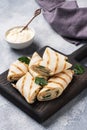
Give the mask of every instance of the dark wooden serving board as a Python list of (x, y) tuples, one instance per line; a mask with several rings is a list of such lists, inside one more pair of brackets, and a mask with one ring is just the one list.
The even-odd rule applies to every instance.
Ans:
[[(54, 114), (57, 111), (66, 104), (72, 99), (74, 98), (87, 87), (87, 67), (86, 69), (87, 65), (87, 46), (84, 46), (82, 47), (78, 50), (77, 51), (70, 55), (68, 55), (69, 59), (69, 60), (73, 65), (77, 63), (78, 63), (82, 64), (85, 68), (85, 73), (81, 75), (77, 76), (74, 76), (73, 80), (60, 97), (51, 101), (43, 102), (36, 101), (35, 103), (31, 105), (26, 102), (25, 100), (16, 89), (12, 87), (10, 83), (6, 80), (8, 70), (2, 74), (0, 76), (0, 93), (18, 107), (40, 123), (44, 121)], [(42, 55), (46, 47), (43, 48), (39, 50), (39, 54)]]

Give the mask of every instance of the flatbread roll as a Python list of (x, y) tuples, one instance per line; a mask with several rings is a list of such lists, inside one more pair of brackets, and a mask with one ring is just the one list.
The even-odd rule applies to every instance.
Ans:
[(47, 68), (51, 71), (50, 75), (53, 75), (61, 72), (72, 67), (72, 64), (71, 64), (66, 61), (68, 58), (65, 56), (61, 54), (60, 54), (53, 50), (47, 47), (45, 50), (44, 54), (43, 55), (43, 60), (38, 64)]
[(46, 101), (54, 99), (60, 96), (66, 88), (71, 81), (73, 77), (74, 72), (71, 70), (66, 70), (62, 72), (53, 76), (53, 77), (48, 80), (48, 84), (42, 88), (39, 92), (37, 96), (37, 99), (40, 101)]
[(32, 65), (37, 65), (42, 59), (36, 51), (32, 56), (29, 66), (29, 71), (33, 77), (35, 77), (39, 76), (39, 73), (34, 71), (32, 68)]
[(37, 65), (42, 59), (37, 52), (34, 52), (32, 56), (31, 60), (29, 64), (29, 68), (30, 67), (33, 65)]
[[(37, 65), (42, 61), (42, 59), (36, 51), (32, 56), (29, 66), (29, 71), (33, 77), (44, 77), (46, 80), (47, 78), (46, 74), (43, 73), (43, 69), (45, 69), (41, 66), (39, 66)], [(37, 67), (38, 66), (38, 69)]]
[(17, 60), (11, 64), (10, 67), (9, 72), (8, 70), (7, 80), (11, 82), (17, 80), (27, 73), (28, 71), (28, 65), (18, 60)]
[(26, 100), (27, 102), (32, 104), (32, 102), (33, 104), (35, 100), (38, 93), (41, 88), (41, 86), (37, 85), (34, 80), (34, 79), (28, 71), (24, 76), (17, 81), (16, 85), (12, 84), (14, 88), (15, 87), (17, 89)]

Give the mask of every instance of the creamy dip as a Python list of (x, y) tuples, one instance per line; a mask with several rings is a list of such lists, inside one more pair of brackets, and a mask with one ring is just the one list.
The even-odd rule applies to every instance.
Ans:
[(7, 32), (6, 37), (7, 41), (15, 43), (20, 43), (28, 41), (34, 36), (34, 31), (33, 33), (32, 29), (28, 28), (22, 31), (21, 31), (23, 27), (16, 27), (12, 29)]

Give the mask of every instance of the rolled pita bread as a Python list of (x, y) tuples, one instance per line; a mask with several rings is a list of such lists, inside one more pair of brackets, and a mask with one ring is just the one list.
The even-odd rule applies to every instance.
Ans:
[(27, 102), (31, 104), (34, 103), (35, 100), (38, 93), (41, 88), (41, 86), (37, 85), (34, 80), (34, 79), (28, 71), (24, 76), (17, 81), (16, 85), (12, 84), (14, 88), (15, 87), (17, 89), (26, 100)]
[(11, 64), (10, 67), (9, 72), (8, 70), (7, 80), (11, 82), (19, 79), (28, 72), (28, 65), (18, 60), (17, 60)]
[(47, 79), (48, 75), (49, 77), (48, 73), (44, 73), (45, 67), (39, 65), (42, 60), (43, 60), (36, 51), (32, 56), (29, 66), (29, 71), (33, 77), (42, 77), (46, 79)]
[(66, 88), (71, 81), (73, 77), (74, 72), (73, 71), (69, 69), (70, 70), (66, 70), (60, 73), (53, 76), (53, 77), (48, 80), (48, 84), (42, 88), (39, 92), (37, 96), (37, 99), (40, 101), (46, 101), (54, 99), (60, 96)]
[(47, 68), (51, 71), (50, 75), (53, 75), (61, 72), (72, 67), (72, 64), (71, 64), (65, 60), (69, 59), (65, 56), (59, 53), (58, 53), (50, 48), (47, 47), (45, 50), (44, 54), (43, 55), (43, 60), (38, 64)]

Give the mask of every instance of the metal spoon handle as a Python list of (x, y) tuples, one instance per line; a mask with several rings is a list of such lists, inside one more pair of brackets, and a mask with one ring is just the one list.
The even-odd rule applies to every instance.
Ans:
[(34, 15), (29, 21), (23, 28), (20, 32), (21, 32), (27, 28), (29, 24), (33, 21), (33, 19), (41, 13), (41, 8), (39, 9), (37, 9), (34, 14)]

